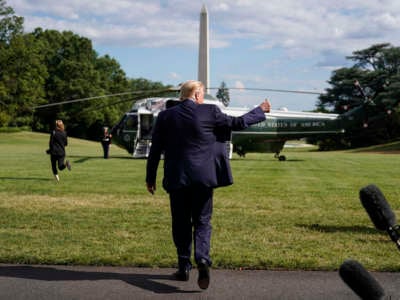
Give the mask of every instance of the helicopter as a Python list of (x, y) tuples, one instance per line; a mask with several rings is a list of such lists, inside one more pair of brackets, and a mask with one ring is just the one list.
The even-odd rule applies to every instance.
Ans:
[[(286, 160), (286, 155), (280, 155), (287, 141), (309, 137), (341, 136), (348, 130), (361, 130), (378, 119), (383, 118), (382, 113), (376, 113), (377, 108), (371, 97), (366, 95), (357, 80), (354, 85), (363, 98), (358, 105), (342, 114), (311, 112), (303, 112), (289, 111), (285, 109), (273, 110), (266, 114), (266, 120), (250, 126), (246, 129), (241, 131), (232, 131), (229, 140), (225, 142), (230, 159), (234, 152), (243, 157), (249, 152), (274, 153), (274, 157), (281, 161)], [(136, 101), (131, 108), (112, 129), (113, 139), (130, 153), (135, 158), (146, 158), (149, 154), (151, 143), (151, 135), (157, 116), (161, 111), (179, 103), (179, 99), (177, 95), (173, 97), (150, 97)], [(207, 93), (204, 103), (217, 105), (223, 113), (232, 116), (240, 116), (247, 112), (249, 108), (233, 107), (226, 107)], [(389, 110), (383, 114), (391, 114)], [(177, 92), (178, 88), (170, 90)]]
[[(287, 160), (285, 155), (280, 155), (286, 141), (309, 137), (341, 136), (350, 128), (363, 128), (372, 120), (367, 115), (373, 115), (382, 117), (380, 113), (376, 113), (372, 99), (365, 94), (357, 80), (354, 84), (360, 96), (364, 99), (357, 105), (343, 114), (307, 112), (296, 112), (285, 109), (273, 110), (266, 115), (266, 121), (253, 125), (242, 131), (232, 131), (226, 142), (227, 151), (231, 159), (233, 151), (243, 157), (250, 152), (274, 152), (274, 157), (281, 161)], [(125, 113), (118, 123), (111, 130), (115, 142), (123, 147), (135, 158), (146, 158), (150, 152), (152, 130), (159, 112), (179, 103), (179, 87), (168, 89), (168, 95), (144, 98), (133, 103), (130, 111)], [(209, 86), (208, 57), (209, 50), (208, 45), (208, 20), (206, 7), (203, 5), (200, 16), (199, 60), (198, 69), (198, 80), (204, 84), (206, 91), (210, 90)], [(207, 92), (204, 103), (217, 105), (225, 114), (232, 116), (240, 116), (247, 112), (249, 108), (233, 107), (226, 107)], [(270, 91), (320, 94), (315, 92), (280, 90), (264, 89)]]

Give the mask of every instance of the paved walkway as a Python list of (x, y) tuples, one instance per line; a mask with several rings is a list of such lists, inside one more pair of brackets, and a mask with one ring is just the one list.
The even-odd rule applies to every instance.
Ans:
[[(31, 300), (78, 299), (105, 299), (109, 300), (118, 299), (219, 299), (305, 299), (309, 300), (318, 299), (359, 299), (357, 295), (343, 282), (337, 272), (301, 271), (273, 271), (227, 270), (211, 269), (211, 281), (209, 289), (203, 291), (197, 287), (197, 270), (192, 270), (190, 279), (187, 283), (172, 280), (171, 275), (175, 270), (166, 268), (162, 269), (119, 267), (56, 266), (44, 266), (10, 265), (0, 264), (0, 299), (27, 299)], [(385, 290), (387, 299), (400, 299), (400, 273), (372, 273)]]

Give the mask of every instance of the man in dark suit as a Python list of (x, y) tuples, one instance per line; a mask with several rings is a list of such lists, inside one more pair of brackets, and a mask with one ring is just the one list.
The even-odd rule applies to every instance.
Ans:
[(177, 250), (179, 270), (174, 274), (177, 280), (188, 280), (191, 267), (191, 261), (192, 235), (194, 244), (194, 257), (199, 271), (198, 284), (200, 288), (204, 289), (208, 288), (210, 277), (209, 269), (211, 265), (210, 250), (212, 205), (213, 201), (213, 189), (217, 187), (232, 184), (232, 179), (229, 162), (223, 141), (231, 130), (242, 130), (250, 125), (265, 120), (265, 113), (270, 111), (270, 104), (267, 100), (262, 103), (258, 107), (239, 117), (234, 117), (224, 114), (216, 105), (204, 104), (204, 85), (198, 81), (187, 81), (181, 86), (180, 103), (159, 113), (152, 135), (152, 142), (147, 164), (146, 182), (148, 191), (153, 194), (156, 189), (156, 176), (161, 154), (164, 154), (164, 170), (163, 187), (169, 193), (172, 219), (172, 228), (173, 240)]

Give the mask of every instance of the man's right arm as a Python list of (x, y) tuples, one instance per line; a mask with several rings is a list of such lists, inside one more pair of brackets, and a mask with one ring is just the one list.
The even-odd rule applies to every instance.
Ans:
[(265, 114), (270, 112), (271, 106), (270, 102), (266, 99), (257, 107), (242, 116), (244, 119), (247, 126), (246, 127), (253, 124), (258, 123), (265, 120), (266, 119)]
[(232, 130), (242, 130), (253, 124), (258, 123), (265, 120), (265, 113), (271, 112), (270, 111), (271, 106), (269, 101), (265, 99), (265, 101), (255, 108), (239, 117), (234, 117), (223, 114), (220, 110), (219, 113), (222, 114), (218, 117), (217, 115), (217, 127), (224, 127), (229, 128)]

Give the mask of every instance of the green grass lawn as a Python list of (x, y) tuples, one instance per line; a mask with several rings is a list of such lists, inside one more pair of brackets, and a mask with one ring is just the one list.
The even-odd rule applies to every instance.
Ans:
[[(358, 194), (361, 188), (373, 182), (381, 189), (396, 214), (400, 214), (400, 196), (399, 179), (400, 155), (395, 152), (351, 151), (319, 152), (312, 148), (284, 150), (288, 161), (281, 162), (273, 158), (273, 154), (249, 154), (244, 158), (235, 157), (231, 160), (235, 185), (215, 190), (214, 205), (212, 247), (213, 266), (217, 268), (231, 268), (336, 270), (346, 258), (356, 259), (370, 270), (400, 271), (399, 252), (387, 234), (376, 230), (362, 206)], [(57, 184), (52, 175), (49, 156), (45, 154), (49, 135), (27, 132), (0, 133), (0, 263), (108, 265), (162, 267), (176, 266), (175, 250), (171, 239), (168, 195), (161, 189), (162, 167), (159, 173), (157, 193), (152, 197), (145, 189), (145, 160), (132, 159), (126, 151), (113, 145), (110, 151), (110, 159), (104, 161), (100, 143), (70, 138), (67, 153), (73, 169), (60, 172), (61, 181)], [(389, 149), (400, 148), (398, 143)]]

